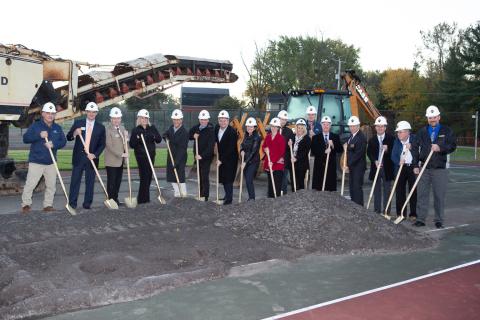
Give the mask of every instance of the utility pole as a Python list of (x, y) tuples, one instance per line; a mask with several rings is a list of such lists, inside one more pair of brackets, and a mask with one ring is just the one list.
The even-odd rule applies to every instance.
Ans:
[(340, 58), (336, 59), (330, 58), (334, 61), (338, 62), (338, 68), (337, 73), (335, 77), (337, 80), (337, 90), (340, 90), (341, 86), (341, 63), (346, 61), (342, 61)]

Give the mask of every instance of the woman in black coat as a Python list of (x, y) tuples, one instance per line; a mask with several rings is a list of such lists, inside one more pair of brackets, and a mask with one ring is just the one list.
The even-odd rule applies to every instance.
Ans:
[(337, 187), (337, 180), (336, 173), (337, 169), (336, 158), (336, 154), (344, 152), (338, 135), (334, 133), (330, 132), (331, 124), (331, 120), (329, 116), (324, 116), (321, 122), (322, 128), (322, 132), (313, 136), (311, 146), (311, 154), (315, 157), (312, 182), (312, 189), (321, 191), (322, 189), (327, 153), (330, 152), (325, 188), (326, 191), (336, 191)]
[(262, 140), (256, 129), (257, 124), (255, 119), (251, 117), (246, 120), (246, 130), (244, 138), (241, 144), (240, 152), (244, 157), (244, 161), (242, 164), (245, 181), (249, 197), (247, 201), (255, 200), (255, 191), (253, 181), (257, 171), (260, 160), (259, 149), (260, 151), (261, 140)]
[(238, 162), (238, 157), (237, 142), (238, 136), (236, 130), (229, 125), (229, 115), (227, 111), (223, 110), (218, 114), (218, 124), (215, 128), (215, 134), (217, 146), (219, 171), (219, 182), (223, 184), (225, 193), (223, 205), (231, 204), (233, 199), (233, 184), (236, 174)]
[(180, 190), (178, 185), (170, 155), (167, 155), (167, 182), (171, 182), (174, 190), (174, 197), (186, 197), (187, 193), (185, 178), (185, 168), (187, 160), (187, 151), (189, 138), (188, 133), (183, 125), (183, 114), (181, 110), (175, 109), (172, 113), (171, 117), (173, 124), (164, 134), (164, 138), (168, 139), (170, 148), (180, 183)]
[[(293, 159), (295, 168), (295, 172), (296, 190), (305, 189), (305, 175), (309, 167), (309, 159), (308, 155), (310, 150), (311, 139), (307, 133), (305, 120), (299, 119), (296, 123), (296, 130), (295, 135), (294, 142), (289, 141), (288, 144), (292, 146), (293, 156), (291, 159)], [(293, 175), (292, 178), (292, 191), (294, 190)], [(290, 149), (286, 151), (290, 154)]]
[(156, 143), (160, 143), (162, 139), (158, 131), (154, 125), (150, 125), (149, 118), (149, 112), (143, 108), (137, 115), (137, 126), (132, 131), (129, 144), (134, 151), (138, 166), (140, 180), (140, 184), (137, 199), (138, 204), (150, 202), (150, 186), (152, 179), (152, 175), (153, 173), (149, 163), (147, 155), (141, 136), (143, 134), (147, 148), (149, 154), (153, 164), (155, 163), (155, 155)]

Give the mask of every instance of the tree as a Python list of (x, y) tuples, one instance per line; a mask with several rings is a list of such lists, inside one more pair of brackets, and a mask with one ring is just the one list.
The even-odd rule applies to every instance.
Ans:
[(470, 95), (470, 105), (472, 110), (480, 105), (480, 97), (479, 93), (480, 91), (480, 22), (477, 22), (477, 24), (466, 29), (462, 36), (462, 41), (459, 53), (459, 58), (463, 61), (465, 68), (465, 74), (467, 78), (466, 90)]
[(132, 97), (126, 100), (125, 103), (128, 110), (136, 111), (142, 109), (156, 110), (163, 109), (171, 109), (174, 107), (179, 107), (179, 102), (174, 96), (170, 94), (166, 94), (163, 92), (159, 92), (149, 96), (143, 98), (139, 97)]
[(369, 97), (377, 107), (379, 109), (384, 109), (385, 101), (381, 88), (381, 83), (384, 77), (384, 73), (377, 70), (378, 71), (365, 71), (360, 73), (359, 76), (364, 86), (367, 90)]
[(247, 82), (247, 88), (245, 94), (250, 100), (250, 107), (254, 109), (265, 110), (267, 103), (269, 88), (265, 81), (265, 73), (269, 71), (264, 67), (264, 62), (266, 61), (265, 50), (257, 48), (259, 47), (255, 43), (256, 51), (254, 60), (251, 68), (248, 67), (242, 57), (242, 61), (247, 72), (249, 76), (249, 80)]
[(426, 79), (420, 76), (417, 71), (406, 69), (390, 69), (384, 72), (380, 87), (385, 100), (385, 109), (404, 111), (415, 111), (424, 109), (427, 102), (425, 94), (427, 90)]
[(244, 103), (235, 97), (227, 96), (225, 96), (215, 102), (214, 106), (216, 109), (235, 110), (245, 107)]

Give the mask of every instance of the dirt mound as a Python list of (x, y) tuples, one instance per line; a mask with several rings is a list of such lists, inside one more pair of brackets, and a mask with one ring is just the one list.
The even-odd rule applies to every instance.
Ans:
[(380, 250), (412, 250), (432, 246), (432, 240), (401, 225), (396, 225), (377, 214), (372, 213), (351, 201), (346, 200), (336, 193), (301, 190), (276, 199), (266, 199), (233, 206), (227, 210), (222, 210), (222, 216), (214, 225), (229, 228), (237, 233), (259, 239), (271, 241), (278, 244), (324, 253), (335, 254), (347, 253), (360, 251), (364, 252)]

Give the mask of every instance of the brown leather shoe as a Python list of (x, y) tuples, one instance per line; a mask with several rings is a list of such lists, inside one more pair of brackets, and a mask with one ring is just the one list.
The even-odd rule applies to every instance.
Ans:
[(47, 212), (52, 212), (56, 210), (51, 206), (48, 206), (42, 209), (44, 210), (42, 211)]
[(25, 214), (30, 212), (31, 208), (29, 205), (25, 205), (27, 206), (23, 206), (22, 209), (22, 213), (23, 213)]

